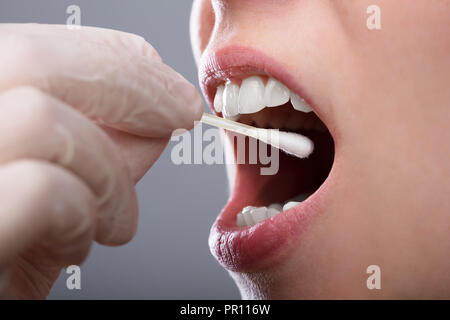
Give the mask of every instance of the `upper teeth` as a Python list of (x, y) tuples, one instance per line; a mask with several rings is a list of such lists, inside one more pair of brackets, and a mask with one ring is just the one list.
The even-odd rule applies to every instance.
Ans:
[(225, 85), (220, 85), (217, 89), (214, 101), (214, 107), (217, 112), (222, 112), (224, 117), (234, 119), (238, 118), (240, 114), (246, 114), (255, 113), (266, 107), (273, 107), (282, 105), (286, 103), (290, 100), (295, 109), (307, 113), (312, 111), (311, 107), (301, 98), (290, 90), (283, 84), (274, 78), (270, 77), (265, 85), (263, 79), (258, 76), (252, 76), (243, 80), (240, 87), (236, 84), (228, 80)]
[(222, 110), (224, 117), (229, 118), (233, 118), (239, 115), (238, 108), (238, 103), (240, 90), (238, 85), (235, 84), (228, 81), (225, 86), (224, 90), (223, 91), (223, 99), (222, 97), (223, 104), (223, 108)]
[(278, 81), (273, 78), (269, 78), (269, 79), (265, 87), (264, 97), (265, 105), (269, 107), (277, 106), (282, 105), (288, 102), (291, 96), (291, 92), (285, 85)]
[(240, 114), (255, 113), (261, 110), (265, 107), (264, 94), (265, 90), (263, 81), (260, 77), (256, 76), (252, 76), (243, 80), (241, 86), (239, 90), (238, 110)]

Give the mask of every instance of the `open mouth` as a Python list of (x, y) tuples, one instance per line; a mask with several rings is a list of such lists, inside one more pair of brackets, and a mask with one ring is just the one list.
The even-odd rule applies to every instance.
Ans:
[[(316, 145), (315, 151), (309, 158), (300, 159), (282, 152), (279, 153), (279, 169), (277, 173), (268, 177), (262, 176), (247, 163), (238, 169), (240, 175), (259, 186), (244, 191), (246, 195), (243, 207), (236, 215), (236, 223), (238, 227), (250, 227), (298, 205), (316, 191), (329, 174), (334, 156), (334, 147), (331, 135), (326, 127), (304, 100), (294, 93), (285, 85), (272, 77), (254, 75), (241, 79), (227, 79), (226, 83), (217, 87), (214, 102), (215, 111), (230, 119), (261, 128), (277, 129), (288, 132), (295, 132), (310, 137)], [(245, 153), (250, 153), (248, 140), (246, 143)], [(253, 164), (258, 168), (262, 163)], [(235, 158), (237, 150), (235, 147)]]
[[(257, 127), (299, 133), (310, 138), (314, 143), (314, 152), (307, 158), (301, 159), (280, 151), (278, 172), (273, 175), (261, 175), (261, 163), (252, 164), (246, 163), (236, 165), (232, 191), (228, 202), (216, 221), (211, 232), (210, 241), (211, 250), (218, 260), (228, 269), (238, 271), (264, 267), (276, 262), (293, 244), (295, 239), (304, 229), (311, 217), (321, 211), (321, 204), (325, 191), (324, 184), (332, 168), (335, 154), (333, 137), (325, 124), (319, 117), (314, 107), (306, 101), (291, 79), (283, 73), (282, 69), (265, 56), (252, 50), (230, 49), (214, 57), (214, 73), (206, 71), (203, 83), (207, 98), (216, 113), (227, 118)], [(246, 149), (248, 152), (250, 141), (247, 137)], [(235, 135), (229, 134), (231, 140)]]

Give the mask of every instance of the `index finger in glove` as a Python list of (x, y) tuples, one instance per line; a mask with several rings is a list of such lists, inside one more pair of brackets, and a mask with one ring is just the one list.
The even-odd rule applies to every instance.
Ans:
[(148, 137), (160, 137), (169, 136), (173, 130), (180, 128), (191, 129), (195, 120), (199, 120), (203, 111), (203, 102), (197, 90), (179, 74), (163, 63), (151, 45), (139, 36), (117, 31), (95, 28), (83, 27), (79, 30), (69, 30), (64, 26), (28, 24), (5, 24), (0, 27), (0, 92), (18, 86), (32, 86), (50, 94), (72, 106), (91, 118), (107, 126), (137, 135)]

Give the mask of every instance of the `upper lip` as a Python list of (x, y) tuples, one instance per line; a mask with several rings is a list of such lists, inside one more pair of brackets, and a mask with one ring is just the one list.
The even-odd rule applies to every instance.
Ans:
[(213, 111), (213, 102), (217, 86), (224, 83), (228, 79), (240, 79), (252, 75), (260, 75), (272, 77), (284, 83), (288, 88), (306, 101), (312, 108), (316, 114), (327, 126), (331, 133), (333, 132), (327, 123), (326, 114), (322, 112), (319, 105), (315, 104), (310, 93), (287, 71), (285, 67), (275, 59), (254, 48), (232, 45), (204, 54), (199, 67), (199, 72), (200, 86), (207, 101)]

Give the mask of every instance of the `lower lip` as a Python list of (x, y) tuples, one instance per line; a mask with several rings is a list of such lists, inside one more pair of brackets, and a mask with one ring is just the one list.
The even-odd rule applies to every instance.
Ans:
[(295, 247), (299, 245), (306, 234), (308, 228), (316, 217), (324, 210), (329, 189), (333, 182), (335, 162), (329, 176), (316, 192), (307, 199), (289, 210), (281, 212), (274, 217), (263, 221), (253, 226), (241, 228), (236, 225), (236, 215), (242, 208), (233, 201), (235, 196), (232, 196), (212, 227), (209, 239), (209, 244), (212, 253), (223, 267), (231, 271), (240, 272), (256, 271), (274, 266), (282, 262)]

